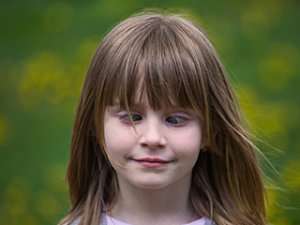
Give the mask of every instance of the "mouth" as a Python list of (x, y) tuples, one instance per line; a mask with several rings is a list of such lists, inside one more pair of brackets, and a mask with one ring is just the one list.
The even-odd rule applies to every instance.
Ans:
[(133, 161), (134, 161), (143, 166), (143, 167), (152, 168), (161, 167), (166, 165), (167, 164), (173, 162), (170, 160), (166, 160), (159, 158), (155, 158), (145, 157), (147, 158), (143, 158), (133, 159)]
[(170, 160), (166, 160), (161, 158), (147, 157), (143, 157), (145, 158), (142, 158), (132, 159), (139, 162), (144, 162), (159, 163), (166, 163), (170, 162)]

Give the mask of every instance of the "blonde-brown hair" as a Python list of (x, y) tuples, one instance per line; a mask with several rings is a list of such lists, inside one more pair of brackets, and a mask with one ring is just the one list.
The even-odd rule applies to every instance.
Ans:
[(101, 213), (111, 208), (118, 193), (118, 187), (115, 172), (107, 159), (104, 148), (103, 119), (105, 108), (118, 99), (121, 105), (129, 110), (137, 95), (137, 89), (148, 98), (150, 106), (155, 109), (174, 104), (195, 109), (202, 121), (202, 129), (204, 134), (205, 144), (193, 169), (190, 199), (194, 209), (199, 215), (209, 217), (218, 225), (265, 225), (265, 210), (264, 187), (255, 149), (247, 131), (243, 127), (239, 109), (233, 92), (230, 86), (223, 67), (214, 48), (200, 27), (184, 17), (172, 14), (152, 12), (143, 12), (132, 16), (117, 25), (104, 37), (93, 58), (87, 73), (75, 119), (71, 147), (71, 152), (67, 175), (72, 206), (67, 216), (62, 220), (60, 224), (69, 224), (76, 219), (80, 218), (80, 225), (100, 225)]

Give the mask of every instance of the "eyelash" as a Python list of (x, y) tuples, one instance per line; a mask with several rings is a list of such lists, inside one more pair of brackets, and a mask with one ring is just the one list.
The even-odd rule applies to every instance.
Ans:
[[(180, 126), (184, 125), (189, 119), (185, 116), (179, 115), (174, 114), (176, 115), (173, 115), (167, 116), (165, 120), (167, 124), (170, 124), (172, 126)], [(144, 118), (143, 117), (141, 114), (137, 113), (132, 113), (131, 115), (133, 123), (137, 123)], [(120, 120), (124, 122), (129, 124), (131, 123), (130, 116), (128, 113), (123, 113), (125, 114), (120, 115)], [(177, 119), (177, 124), (176, 122), (174, 123), (167, 120), (172, 119), (175, 118)], [(138, 118), (134, 118), (134, 117), (138, 116)], [(134, 120), (137, 119), (139, 120)], [(178, 121), (179, 119), (179, 123)]]

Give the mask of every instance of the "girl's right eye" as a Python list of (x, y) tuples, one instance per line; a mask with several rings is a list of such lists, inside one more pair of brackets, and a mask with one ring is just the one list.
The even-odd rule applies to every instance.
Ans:
[(130, 113), (125, 113), (120, 115), (120, 120), (126, 122), (126, 123), (130, 123), (131, 121), (136, 122), (140, 121), (141, 119), (142, 121), (142, 117), (141, 115), (137, 113), (133, 113), (129, 114)]

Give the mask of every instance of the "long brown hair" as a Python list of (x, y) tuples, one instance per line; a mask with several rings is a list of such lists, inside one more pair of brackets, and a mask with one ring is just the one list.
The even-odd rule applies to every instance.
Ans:
[(100, 225), (101, 214), (113, 206), (115, 197), (118, 193), (118, 184), (115, 172), (107, 158), (104, 147), (103, 120), (105, 108), (113, 103), (115, 99), (119, 99), (120, 103), (129, 110), (136, 96), (138, 86), (147, 97), (152, 108), (157, 108), (175, 103), (180, 106), (193, 108), (202, 119), (202, 129), (204, 134), (205, 144), (193, 169), (190, 199), (195, 211), (201, 216), (210, 217), (217, 225), (265, 225), (265, 206), (264, 189), (261, 170), (258, 164), (258, 159), (255, 145), (250, 139), (249, 132), (245, 130), (236, 99), (226, 76), (225, 71), (214, 48), (201, 27), (190, 20), (178, 15), (158, 12), (144, 12), (133, 15), (116, 26), (106, 35), (97, 49), (87, 73), (76, 114), (71, 145), (71, 152), (67, 175), (72, 206), (67, 216), (59, 224), (69, 224), (76, 219), (80, 218), (80, 225)]

